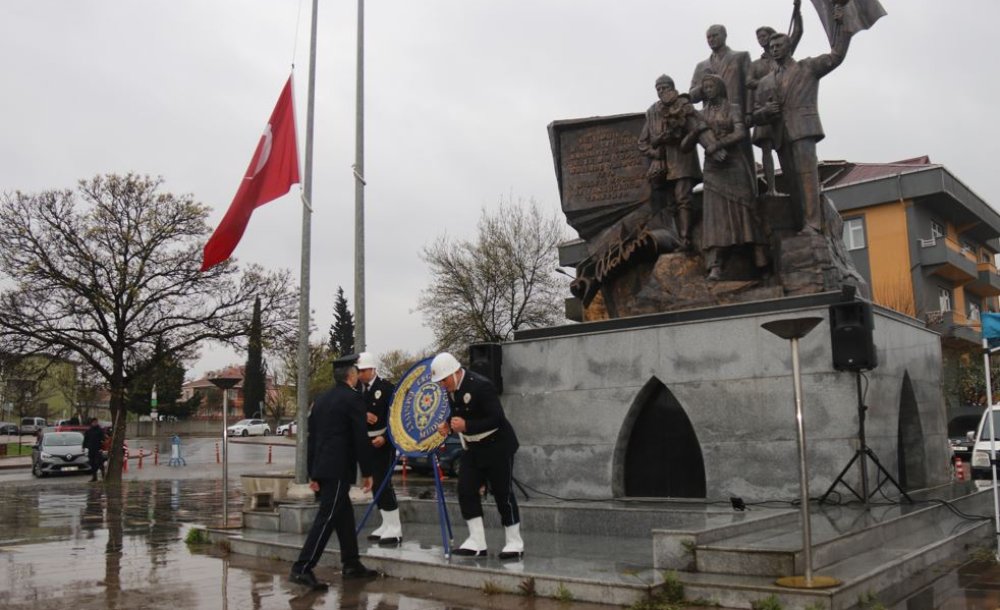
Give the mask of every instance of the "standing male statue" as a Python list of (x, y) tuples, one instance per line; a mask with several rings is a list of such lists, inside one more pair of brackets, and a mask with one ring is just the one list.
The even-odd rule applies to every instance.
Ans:
[[(769, 26), (761, 26), (756, 31), (756, 37), (762, 49), (761, 57), (751, 62), (746, 86), (747, 90), (747, 107), (749, 113), (756, 107), (756, 90), (760, 81), (774, 70), (775, 64), (770, 54), (769, 47), (771, 36), (777, 33), (775, 29)], [(753, 127), (751, 142), (761, 149), (762, 164), (768, 195), (776, 194), (775, 181), (775, 171), (773, 153), (773, 142), (770, 125), (766, 123), (761, 125), (755, 125), (749, 116), (746, 124)], [(803, 22), (801, 12), (801, 0), (794, 0), (790, 34), (790, 54), (794, 54), (803, 32)]]
[[(819, 181), (816, 145), (824, 136), (818, 110), (818, 96), (819, 80), (842, 63), (847, 52), (851, 37), (838, 28), (832, 43), (830, 53), (797, 61), (791, 57), (792, 42), (787, 34), (775, 34), (770, 37), (769, 52), (775, 64), (775, 70), (761, 79), (756, 90), (756, 107), (753, 114), (754, 125), (769, 124), (783, 174), (787, 178), (791, 193), (801, 208), (803, 217), (802, 233), (822, 233), (825, 226)], [(837, 4), (833, 15), (837, 24), (843, 20), (843, 7)]]
[[(706, 129), (687, 96), (677, 93), (672, 77), (661, 75), (655, 82), (658, 99), (646, 112), (646, 121), (639, 136), (638, 145), (640, 152), (651, 160), (647, 175), (654, 192), (654, 212), (658, 214), (669, 211), (677, 228), (682, 249), (690, 249), (693, 220), (692, 203), (693, 187), (703, 179), (696, 150), (693, 145), (681, 146), (690, 133), (698, 134)], [(660, 199), (672, 189), (672, 200), (664, 204)]]

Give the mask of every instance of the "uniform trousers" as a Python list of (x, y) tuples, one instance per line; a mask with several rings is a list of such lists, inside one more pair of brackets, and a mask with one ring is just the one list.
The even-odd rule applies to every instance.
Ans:
[(512, 475), (514, 455), (504, 443), (487, 440), (476, 442), (470, 442), (467, 449), (461, 458), (458, 480), (458, 494), (460, 507), (463, 519), (467, 521), (483, 515), (482, 505), (479, 490), (487, 481), (494, 497), (504, 527), (519, 523), (520, 519), (516, 498), (512, 492)]
[(378, 509), (385, 511), (392, 511), (397, 510), (398, 506), (396, 495), (391, 480), (391, 474), (388, 470), (393, 460), (395, 452), (395, 447), (387, 441), (381, 448), (373, 449), (373, 484), (372, 488), (373, 492), (377, 492), (383, 481), (388, 477), (389, 480), (378, 500)]
[(312, 570), (320, 559), (332, 533), (336, 531), (339, 542), (342, 564), (347, 565), (359, 561), (359, 554), (355, 528), (355, 522), (353, 510), (349, 497), (350, 482), (334, 479), (319, 480), (320, 489), (317, 495), (319, 502), (319, 509), (299, 556), (292, 568), (293, 572), (301, 574)]

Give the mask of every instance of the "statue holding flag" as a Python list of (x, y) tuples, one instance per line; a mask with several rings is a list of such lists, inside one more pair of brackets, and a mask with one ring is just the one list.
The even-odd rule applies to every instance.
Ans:
[(825, 227), (819, 179), (816, 145), (824, 136), (818, 110), (819, 80), (844, 62), (852, 34), (867, 28), (885, 13), (877, 0), (813, 0), (832, 44), (830, 53), (797, 61), (792, 56), (792, 43), (788, 35), (779, 33), (771, 36), (768, 47), (775, 70), (758, 81), (753, 119), (756, 125), (769, 125), (783, 173), (787, 178), (791, 193), (802, 213), (801, 232), (821, 234)]

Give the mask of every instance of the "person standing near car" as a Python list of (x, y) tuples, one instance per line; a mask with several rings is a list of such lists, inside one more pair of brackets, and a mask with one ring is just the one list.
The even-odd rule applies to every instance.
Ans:
[(524, 545), (520, 534), (518, 505), (512, 490), (513, 457), (520, 445), (512, 426), (506, 418), (495, 387), (486, 377), (463, 368), (452, 354), (442, 351), (431, 361), (431, 379), (448, 392), (451, 406), (450, 420), (439, 425), (438, 432), (446, 436), (453, 431), (458, 433), (466, 450), (460, 460), (458, 491), (460, 508), (469, 530), (469, 536), (460, 547), (452, 551), (454, 555), (481, 557), (487, 554), (480, 489), (487, 481), (494, 496), (505, 534), (505, 545), (497, 557), (502, 560), (523, 558)]
[(372, 454), (365, 421), (366, 405), (356, 389), (358, 379), (357, 354), (340, 357), (333, 363), (335, 386), (317, 398), (310, 412), (308, 420), (307, 467), (310, 488), (316, 493), (319, 501), (319, 509), (298, 558), (292, 566), (289, 581), (319, 590), (328, 588), (328, 584), (318, 581), (313, 572), (333, 531), (337, 533), (342, 564), (343, 579), (376, 577), (379, 573), (366, 567), (360, 562), (353, 509), (349, 496), (350, 487), (355, 478), (355, 468), (360, 465), (363, 490), (370, 491), (372, 482)]
[(379, 545), (391, 546), (402, 543), (402, 534), (397, 499), (388, 470), (395, 456), (395, 447), (389, 440), (387, 426), (390, 406), (395, 389), (394, 384), (378, 375), (376, 358), (370, 352), (360, 352), (358, 356), (357, 367), (359, 371), (359, 389), (367, 407), (366, 418), (369, 439), (373, 449), (374, 464), (373, 477), (373, 490), (378, 490), (385, 480), (386, 485), (378, 499), (378, 506), (382, 520), (382, 524), (368, 535), (368, 540), (377, 541)]
[(90, 425), (84, 433), (83, 447), (88, 451), (88, 459), (91, 469), (92, 476), (91, 481), (96, 481), (98, 470), (104, 479), (104, 460), (101, 452), (103, 447), (105, 434), (99, 423), (98, 418), (91, 418), (89, 422)]

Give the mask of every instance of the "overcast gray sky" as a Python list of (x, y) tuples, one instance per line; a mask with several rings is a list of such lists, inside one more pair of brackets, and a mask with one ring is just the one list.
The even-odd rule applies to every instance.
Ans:
[[(760, 24), (787, 30), (792, 0), (369, 0), (366, 4), (366, 207), (368, 347), (377, 354), (396, 347), (416, 352), (433, 342), (414, 306), (429, 277), (418, 254), (422, 246), (443, 233), (461, 238), (473, 230), (481, 209), (507, 196), (533, 198), (555, 212), (560, 206), (545, 126), (552, 120), (642, 111), (655, 100), (654, 79), (665, 72), (686, 90), (696, 63), (709, 55), (703, 32), (713, 22), (728, 26), (730, 47), (760, 55), (753, 32)], [(136, 171), (164, 177), (167, 191), (190, 194), (215, 209), (210, 222), (216, 224), (229, 204), (294, 60), (300, 150), (304, 150), (310, 7), (309, 0), (5, 0), (0, 7), (0, 54), (4, 87), (0, 103), (7, 125), (0, 149), (0, 191), (66, 188), (97, 173)], [(997, 56), (992, 39), (1000, 22), (999, 0), (881, 0), (889, 15), (855, 37), (845, 63), (821, 82), (820, 108), (827, 137), (819, 146), (820, 159), (884, 162), (928, 154), (994, 206), (1000, 199), (1000, 173), (997, 169)], [(354, 111), (356, 0), (319, 2), (311, 307), (323, 337), (332, 321), (332, 304), (337, 285), (343, 286), (353, 309)], [(295, 186), (291, 194), (257, 210), (235, 255), (241, 261), (298, 271), (301, 215)], [(804, 0), (805, 34), (796, 57), (825, 53), (830, 48), (810, 1)], [(246, 356), (206, 346), (190, 375), (244, 360)]]

